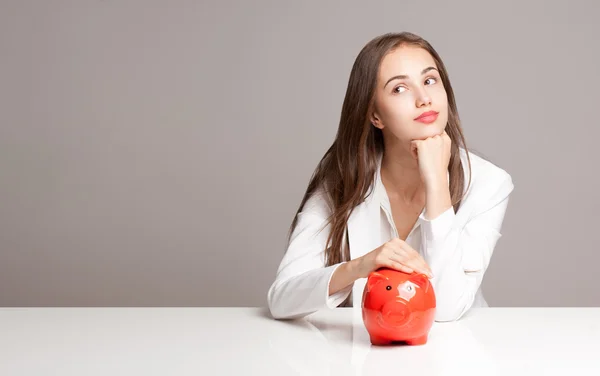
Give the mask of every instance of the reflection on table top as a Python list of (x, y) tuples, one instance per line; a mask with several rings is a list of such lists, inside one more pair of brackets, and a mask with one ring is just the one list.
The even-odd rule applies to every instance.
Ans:
[(433, 324), (427, 345), (419, 346), (396, 345), (388, 347), (371, 346), (358, 308), (341, 308), (317, 312), (303, 319), (282, 321), (272, 319), (265, 308), (0, 308), (0, 375), (43, 374), (100, 375), (134, 373), (143, 374), (230, 375), (250, 374), (267, 375), (385, 375), (391, 372), (411, 372), (415, 375), (503, 375), (507, 372), (522, 371), (537, 375), (560, 375), (580, 371), (584, 374), (600, 374), (600, 308), (476, 308), (457, 322)]

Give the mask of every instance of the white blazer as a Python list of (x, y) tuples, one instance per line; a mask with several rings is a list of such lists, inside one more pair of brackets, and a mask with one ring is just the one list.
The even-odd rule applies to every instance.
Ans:
[[(415, 242), (411, 244), (414, 227), (406, 241), (418, 250), (432, 270), (434, 276), (431, 280), (436, 296), (436, 321), (451, 321), (459, 319), (471, 308), (477, 306), (487, 306), (480, 287), (497, 241), (501, 236), (501, 227), (508, 204), (508, 198), (514, 187), (511, 176), (507, 172), (488, 161), (470, 152), (471, 172), (468, 165), (465, 149), (459, 148), (465, 174), (465, 190), (472, 174), (471, 184), (456, 214), (453, 207), (431, 220), (425, 219), (425, 209), (419, 217), (420, 232)], [(291, 236), (274, 280), (267, 293), (268, 306), (273, 317), (277, 319), (299, 318), (322, 309), (332, 309), (338, 306), (352, 293), (352, 306), (360, 307), (366, 278), (362, 278), (340, 291), (329, 296), (329, 284), (333, 271), (343, 263), (325, 267), (324, 249), (330, 226), (325, 224), (330, 212), (322, 190), (318, 190), (307, 201), (298, 216), (297, 225)], [(357, 258), (377, 248), (389, 240), (382, 237), (381, 205), (388, 197), (381, 181), (380, 174), (382, 155), (380, 155), (373, 188), (364, 202), (354, 208), (349, 218), (346, 229), (349, 242), (351, 260)]]

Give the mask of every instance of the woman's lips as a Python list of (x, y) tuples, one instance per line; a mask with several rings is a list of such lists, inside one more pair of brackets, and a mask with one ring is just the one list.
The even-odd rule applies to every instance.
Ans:
[(428, 124), (433, 122), (437, 119), (438, 115), (436, 112), (435, 114), (433, 114), (425, 116), (415, 119), (417, 121)]

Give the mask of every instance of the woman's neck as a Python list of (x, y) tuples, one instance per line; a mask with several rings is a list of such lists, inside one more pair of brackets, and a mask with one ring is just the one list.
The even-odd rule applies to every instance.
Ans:
[(406, 202), (412, 202), (418, 194), (422, 192), (425, 188), (420, 172), (417, 160), (413, 158), (410, 154), (395, 152), (397, 153), (384, 153), (381, 166), (381, 178), (386, 190), (394, 195), (401, 197)]

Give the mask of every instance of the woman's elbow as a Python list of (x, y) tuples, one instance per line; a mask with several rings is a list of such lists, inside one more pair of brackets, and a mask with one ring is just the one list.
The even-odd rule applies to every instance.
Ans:
[(277, 320), (290, 319), (294, 319), (304, 317), (306, 314), (294, 312), (287, 306), (285, 301), (283, 298), (284, 295), (280, 281), (275, 281), (270, 287), (267, 294), (267, 302), (269, 311), (272, 317)]
[(434, 320), (437, 322), (451, 322), (459, 320), (463, 317), (468, 310), (471, 304), (456, 304), (454, 305), (437, 305)]
[(462, 316), (462, 314), (450, 311), (446, 311), (436, 310), (435, 321), (438, 322), (451, 322), (459, 320)]
[(277, 281), (274, 281), (270, 287), (267, 293), (267, 302), (269, 311), (271, 315), (274, 319), (283, 319), (287, 318), (284, 311), (281, 308), (281, 303), (279, 298), (279, 294), (277, 286)]

